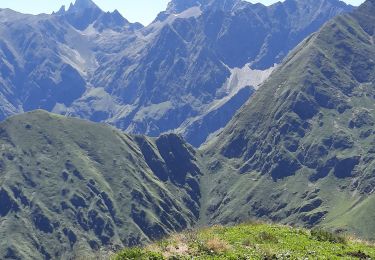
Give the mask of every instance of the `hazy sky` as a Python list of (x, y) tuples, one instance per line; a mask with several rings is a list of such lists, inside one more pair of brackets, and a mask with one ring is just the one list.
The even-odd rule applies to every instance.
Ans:
[[(169, 0), (94, 0), (100, 8), (106, 11), (112, 11), (117, 8), (126, 18), (132, 22), (140, 22), (146, 25), (152, 21), (160, 11), (165, 10)], [(8, 8), (25, 13), (30, 13), (34, 14), (43, 13), (51, 13), (52, 11), (56, 11), (63, 5), (69, 6), (70, 3), (76, 0), (0, 0), (0, 8)], [(252, 3), (259, 2), (268, 5), (276, 2), (279, 0), (253, 0)], [(365, 0), (345, 0), (345, 2), (355, 5), (359, 5)]]

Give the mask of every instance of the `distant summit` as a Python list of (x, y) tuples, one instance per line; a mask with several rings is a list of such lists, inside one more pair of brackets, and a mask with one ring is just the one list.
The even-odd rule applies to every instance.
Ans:
[(81, 30), (85, 29), (96, 20), (104, 13), (93, 1), (89, 0), (76, 0), (75, 4), (71, 3), (67, 11), (65, 6), (61, 7), (59, 11), (54, 14), (64, 16), (70, 24), (72, 24), (76, 29)]
[(98, 7), (93, 1), (89, 0), (76, 0), (75, 4), (71, 3), (67, 11), (65, 6), (62, 6), (58, 12), (53, 14), (58, 15), (65, 17), (69, 23), (79, 30), (85, 30), (88, 26), (92, 24), (94, 28), (99, 29), (97, 30), (102, 31), (107, 28), (118, 31), (125, 27), (133, 29), (138, 29), (142, 27), (142, 25), (138, 23), (134, 24), (134, 26), (126, 19), (116, 10), (112, 12), (105, 12)]
[(99, 8), (93, 1), (89, 0), (76, 0), (75, 4), (70, 3), (69, 11), (79, 11), (87, 9), (99, 9)]
[(361, 25), (362, 28), (369, 34), (373, 36), (374, 36), (375, 32), (375, 15), (374, 17), (375, 9), (375, 0), (368, 0), (360, 6), (353, 14)]

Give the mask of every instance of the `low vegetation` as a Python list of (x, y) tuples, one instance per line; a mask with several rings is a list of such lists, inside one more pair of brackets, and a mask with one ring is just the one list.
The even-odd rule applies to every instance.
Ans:
[(217, 226), (196, 231), (188, 231), (184, 233), (174, 235), (167, 239), (155, 243), (143, 248), (132, 248), (126, 249), (113, 256), (113, 260), (146, 259), (144, 260), (205, 259), (299, 259), (375, 259), (375, 248), (373, 244), (326, 231), (319, 229), (310, 230), (279, 225), (272, 225), (260, 223), (252, 223), (229, 227)]

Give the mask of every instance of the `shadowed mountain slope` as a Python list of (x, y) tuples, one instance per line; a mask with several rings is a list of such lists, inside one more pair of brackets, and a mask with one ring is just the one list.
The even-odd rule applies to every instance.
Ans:
[(201, 191), (199, 185), (199, 179), (202, 174), (199, 154), (175, 135), (164, 135), (156, 139), (126, 135), (108, 126), (90, 123), (76, 119), (70, 119), (40, 111), (37, 111), (13, 117), (0, 124), (0, 253), (0, 259), (38, 259), (92, 257), (98, 254), (98, 249), (114, 249), (146, 242), (150, 240), (159, 238), (171, 232), (182, 230), (194, 226), (199, 217)]

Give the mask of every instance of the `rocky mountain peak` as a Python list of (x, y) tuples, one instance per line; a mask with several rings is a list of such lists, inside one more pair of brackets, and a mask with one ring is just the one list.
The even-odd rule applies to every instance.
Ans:
[(94, 27), (100, 31), (104, 30), (109, 28), (115, 31), (120, 31), (124, 29), (131, 30), (136, 30), (144, 27), (141, 24), (137, 23), (131, 23), (125, 18), (124, 18), (118, 10), (114, 10), (113, 12), (103, 12), (93, 24)]
[(358, 11), (361, 12), (367, 13), (372, 16), (375, 16), (375, 0), (369, 0), (365, 1), (360, 7), (359, 5)]
[(367, 32), (370, 35), (375, 35), (375, 0), (368, 0), (365, 2), (360, 6), (358, 8), (353, 14), (353, 16), (357, 19), (361, 26), (363, 30)]
[(168, 4), (167, 11), (169, 11), (171, 13), (179, 13), (185, 10), (195, 6), (199, 6), (199, 1), (197, 0), (173, 0)]
[(130, 24), (128, 20), (123, 17), (117, 9), (112, 12), (105, 12), (98, 7), (92, 0), (76, 0), (74, 4), (72, 2), (67, 10), (65, 6), (61, 7), (59, 11), (54, 14), (64, 17), (67, 21), (77, 29), (82, 30), (86, 29), (92, 23), (94, 27), (101, 31), (107, 28), (110, 28), (117, 31), (122, 30), (125, 26), (129, 25), (133, 29), (138, 29), (142, 27), (138, 24)]
[(72, 3), (70, 4), (68, 10), (65, 5), (62, 5), (59, 11), (53, 13), (53, 14), (62, 15), (67, 14), (65, 13), (70, 13), (83, 12), (89, 10), (96, 10), (102, 11), (93, 1), (89, 0), (76, 0), (74, 4)]
[(60, 10), (55, 13), (59, 15), (60, 15), (65, 13), (66, 11), (66, 6), (64, 5), (60, 7), (62, 8), (58, 9)]
[(71, 2), (71, 4), (68, 11), (80, 11), (88, 9), (99, 9), (99, 7), (91, 0), (76, 0), (76, 1), (73, 5)]
[(64, 17), (67, 21), (77, 29), (82, 30), (86, 29), (90, 24), (97, 20), (100, 16), (104, 14), (104, 12), (91, 0), (76, 0), (74, 4), (72, 2), (67, 10), (65, 6), (61, 7), (59, 11), (54, 14)]

